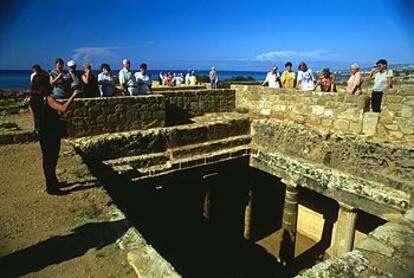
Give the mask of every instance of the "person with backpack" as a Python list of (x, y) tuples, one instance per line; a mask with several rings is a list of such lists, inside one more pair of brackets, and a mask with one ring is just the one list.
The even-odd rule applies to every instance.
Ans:
[(31, 89), (31, 95), (29, 103), (29, 110), (35, 125), (35, 136), (39, 139), (42, 155), (43, 167), (46, 183), (46, 191), (52, 195), (61, 195), (64, 193), (59, 190), (59, 182), (56, 176), (56, 168), (60, 150), (61, 138), (65, 131), (61, 121), (57, 112), (65, 112), (76, 96), (80, 92), (76, 89), (68, 100), (63, 104), (55, 100), (55, 98), (51, 96), (52, 92), (52, 87), (49, 82), (49, 75), (41, 73), (34, 76)]

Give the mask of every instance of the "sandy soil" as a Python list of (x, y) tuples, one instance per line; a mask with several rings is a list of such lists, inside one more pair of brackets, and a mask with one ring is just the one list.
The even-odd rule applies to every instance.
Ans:
[(41, 164), (40, 148), (37, 142), (26, 144), (0, 145), (0, 277), (7, 277), (25, 276), (30, 277), (135, 277), (135, 273), (126, 261), (126, 254), (118, 248), (115, 242), (118, 237), (114, 231), (115, 222), (109, 222), (110, 214), (108, 204), (110, 200), (102, 188), (97, 187), (97, 182), (67, 144), (63, 143), (57, 172), (60, 179), (68, 182), (67, 186), (62, 189), (66, 194), (62, 196), (50, 196), (45, 191), (44, 180)]

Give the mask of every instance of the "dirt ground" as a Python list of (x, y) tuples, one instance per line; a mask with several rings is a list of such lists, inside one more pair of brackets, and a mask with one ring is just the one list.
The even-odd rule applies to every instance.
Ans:
[(127, 262), (125, 252), (119, 249), (115, 242), (119, 235), (113, 231), (118, 222), (110, 222), (109, 198), (81, 162), (79, 157), (72, 152), (70, 146), (63, 141), (57, 173), (61, 181), (67, 181), (67, 185), (62, 189), (66, 194), (62, 196), (50, 196), (45, 191), (44, 178), (42, 170), (40, 148), (37, 142), (25, 144), (0, 145), (0, 277), (7, 277), (23, 276), (28, 277), (135, 277), (135, 273)]

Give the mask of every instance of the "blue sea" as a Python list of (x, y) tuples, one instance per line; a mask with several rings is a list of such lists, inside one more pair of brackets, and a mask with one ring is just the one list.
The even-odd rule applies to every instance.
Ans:
[[(30, 89), (30, 80), (31, 70), (0, 70), (0, 89)], [(251, 76), (257, 81), (263, 81), (265, 78), (267, 72), (263, 71), (218, 71), (219, 79), (222, 80), (231, 78), (237, 76), (241, 76), (246, 77)], [(186, 70), (150, 70), (153, 79), (156, 80), (158, 76), (159, 72), (186, 73)], [(208, 75), (209, 71), (205, 70), (196, 70), (196, 75)], [(338, 76), (338, 79), (347, 78), (346, 76)], [(94, 73), (96, 75), (99, 73), (95, 70)], [(118, 70), (112, 72), (117, 74)]]
[[(30, 80), (31, 70), (0, 70), (0, 89), (30, 89)], [(219, 79), (222, 80), (230, 78), (236, 76), (241, 76), (245, 77), (252, 76), (256, 81), (264, 80), (267, 72), (253, 71), (218, 71)], [(156, 80), (158, 77), (159, 72), (173, 72), (181, 73), (185, 74), (187, 70), (150, 70), (153, 79)], [(209, 71), (204, 70), (195, 71), (197, 75), (208, 75)], [(118, 73), (118, 70), (113, 71), (114, 74)], [(99, 73), (94, 70), (94, 74), (96, 75)]]

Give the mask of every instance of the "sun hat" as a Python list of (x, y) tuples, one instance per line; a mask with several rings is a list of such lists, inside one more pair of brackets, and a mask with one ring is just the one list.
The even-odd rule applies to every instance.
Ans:
[(76, 62), (73, 60), (71, 60), (67, 62), (67, 66), (70, 67), (76, 66)]

